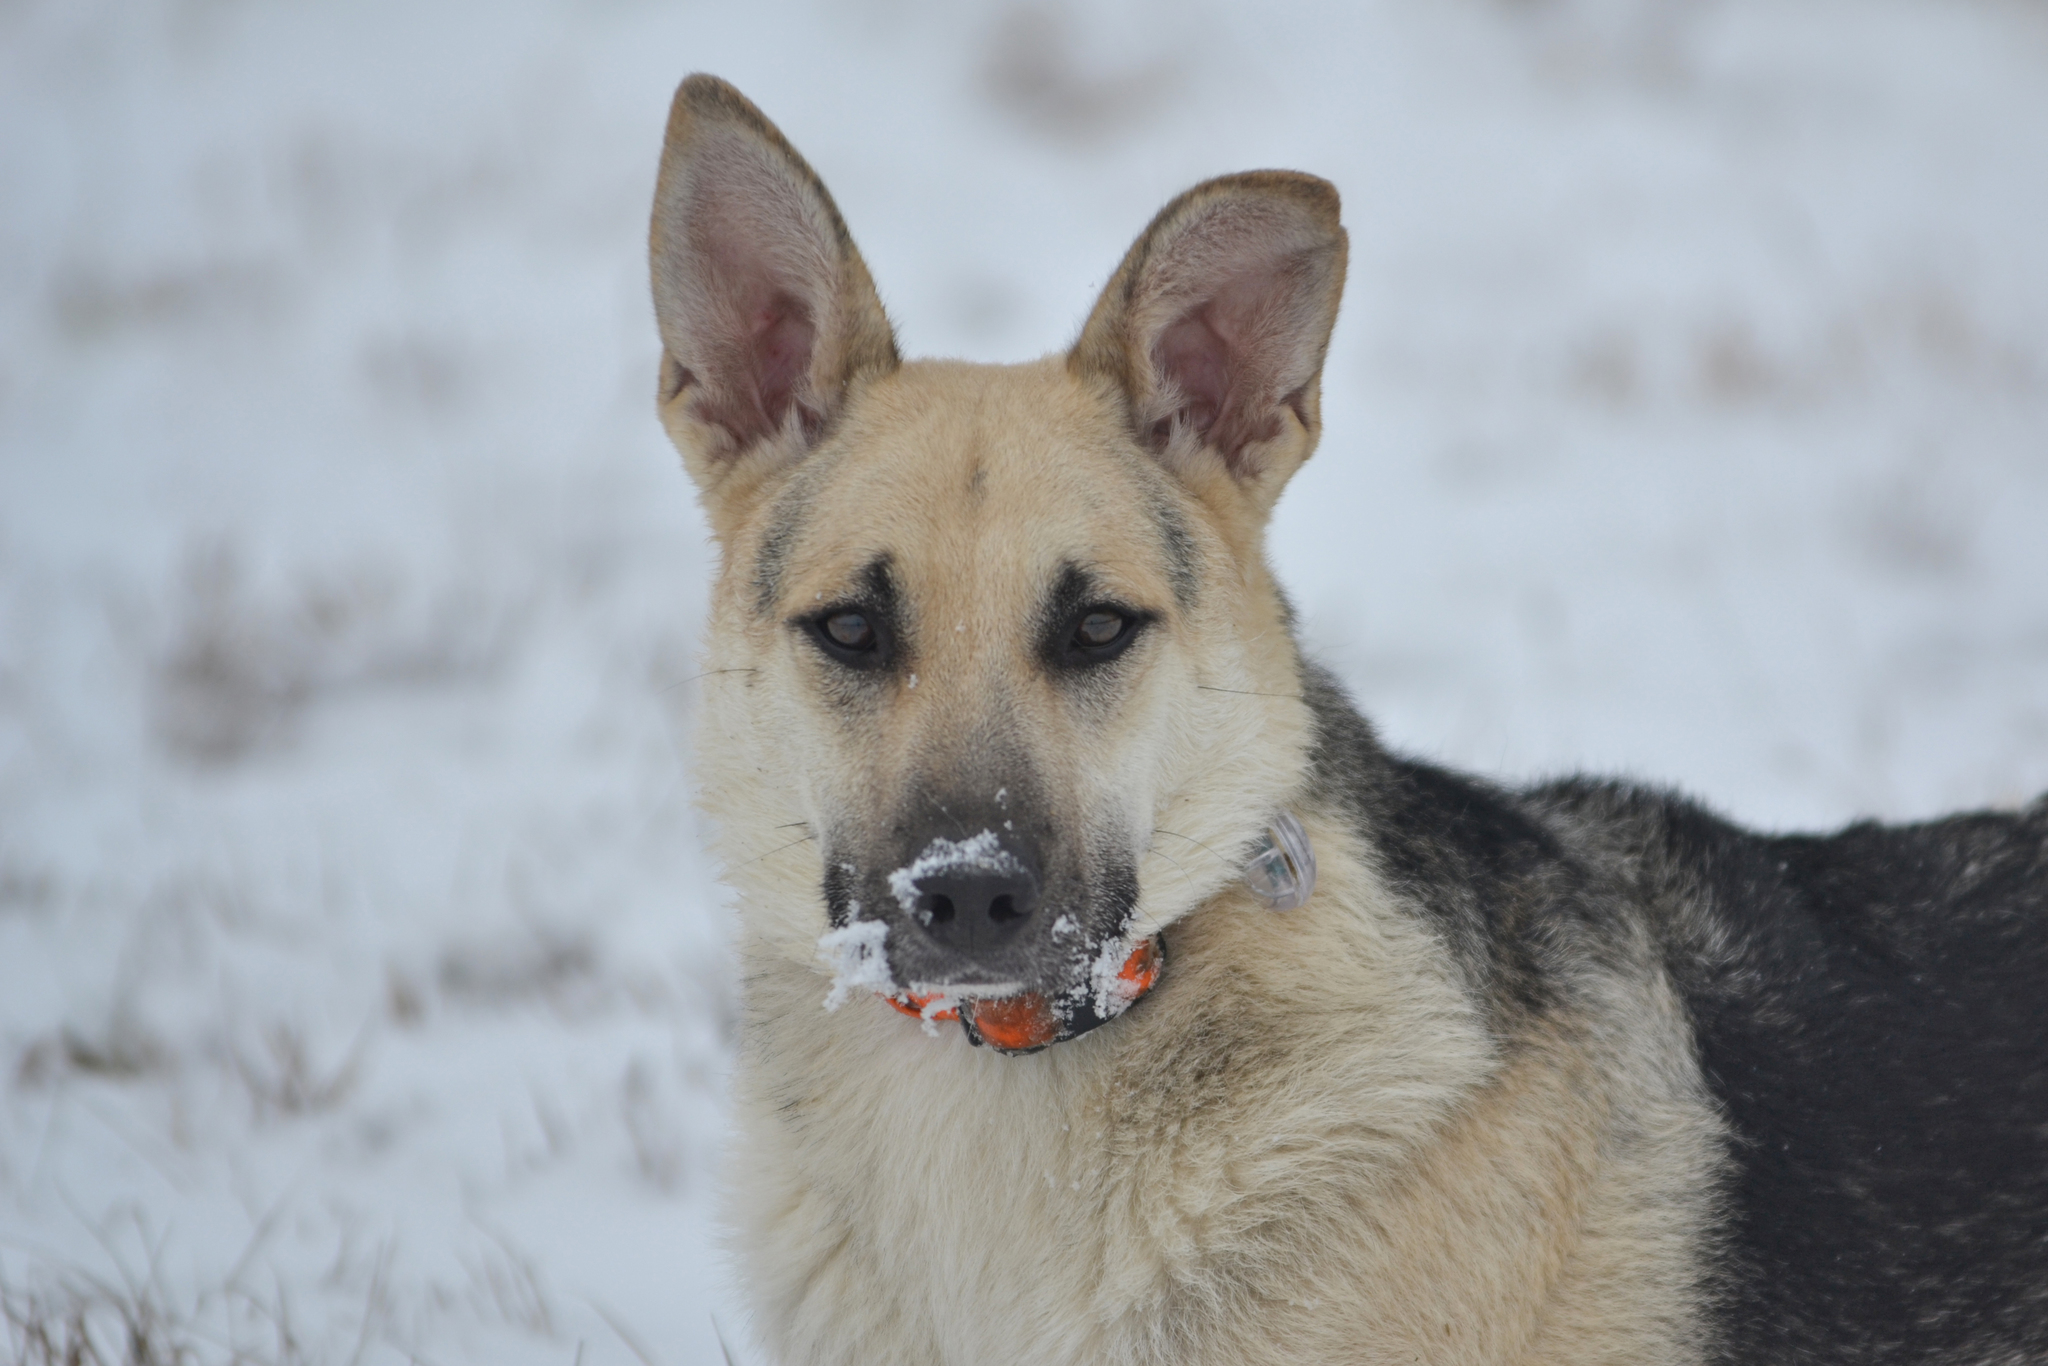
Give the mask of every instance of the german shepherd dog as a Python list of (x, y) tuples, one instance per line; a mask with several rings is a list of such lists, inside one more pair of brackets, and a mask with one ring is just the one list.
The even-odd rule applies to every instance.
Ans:
[(751, 103), (713, 77), (686, 80), (668, 122), (650, 236), (663, 420), (700, 492), (722, 556), (710, 620), (698, 774), (740, 908), (744, 1001), (727, 1214), (761, 1344), (783, 1363), (1970, 1363), (2048, 1362), (2048, 805), (1819, 836), (1755, 835), (1667, 792), (1588, 778), (1512, 791), (1388, 753), (1330, 675), (1303, 658), (1261, 544), (1270, 509), (1320, 436), (1319, 377), (1346, 267), (1337, 191), (1317, 177), (1273, 170), (1215, 178), (1172, 200), (1128, 250), (1068, 353), (1014, 366), (902, 360), (870, 276), (821, 180)]

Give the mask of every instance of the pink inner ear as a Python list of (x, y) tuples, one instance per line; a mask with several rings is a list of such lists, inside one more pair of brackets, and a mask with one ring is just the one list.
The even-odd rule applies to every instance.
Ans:
[[(815, 327), (807, 307), (792, 295), (781, 293), (772, 296), (754, 310), (751, 322), (751, 370), (761, 418), (766, 424), (764, 436), (780, 429), (807, 376), (815, 342)], [(807, 431), (814, 434), (817, 416), (805, 408), (801, 415)]]
[(1155, 437), (1167, 437), (1175, 416), (1217, 449), (1235, 470), (1246, 445), (1272, 438), (1281, 426), (1272, 388), (1286, 340), (1274, 334), (1283, 323), (1285, 307), (1277, 306), (1289, 283), (1281, 271), (1255, 270), (1236, 276), (1161, 331), (1153, 349), (1153, 363), (1162, 380), (1171, 383), (1180, 395), (1177, 410), (1155, 427)]
[[(807, 307), (798, 298), (764, 284), (750, 291), (755, 301), (745, 312), (744, 332), (717, 383), (704, 386), (692, 405), (697, 419), (726, 429), (741, 448), (779, 432), (807, 377), (816, 332)], [(816, 436), (820, 418), (807, 407), (798, 407), (807, 436)], [(683, 370), (684, 380), (697, 378)]]
[(1177, 388), (1181, 401), (1177, 413), (1160, 420), (1170, 426), (1174, 416), (1205, 437), (1213, 430), (1229, 396), (1229, 346), (1207, 322), (1208, 305), (1204, 303), (1162, 330), (1152, 354), (1157, 372)]
[[(675, 272), (667, 321), (682, 378), (698, 384), (690, 405), (696, 419), (727, 430), (737, 451), (779, 435), (794, 407), (808, 436), (815, 436), (823, 415), (811, 390), (811, 369), (819, 339), (820, 311), (830, 307), (833, 253), (799, 182), (749, 135), (728, 129), (711, 133), (699, 150), (683, 208), (684, 242), (666, 258)], [(662, 261), (657, 259), (658, 294)]]

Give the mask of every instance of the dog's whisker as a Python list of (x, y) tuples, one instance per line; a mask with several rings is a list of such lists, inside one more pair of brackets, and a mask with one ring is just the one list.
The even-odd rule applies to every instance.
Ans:
[(964, 823), (959, 820), (942, 802), (935, 802), (939, 810), (952, 822), (962, 838), (970, 838), (969, 833)]
[(1234, 866), (1231, 860), (1225, 858), (1203, 842), (1178, 833), (1155, 826), (1154, 832), (1183, 840), (1200, 848), (1209, 853), (1219, 861), (1227, 866)]
[(1288, 694), (1232, 689), (1209, 685), (1195, 685), (1198, 689), (1246, 696), (1263, 697), (1298, 701), (1302, 700), (1299, 694)]
[(660, 691), (667, 693), (709, 677), (728, 674), (753, 674), (761, 672), (758, 668), (746, 667), (727, 668), (708, 670), (693, 676), (663, 686)]
[(798, 839), (765, 852), (765, 853), (735, 866), (746, 867), (779, 853), (815, 839), (815, 834), (807, 833)]
[(1154, 849), (1153, 852), (1173, 863), (1177, 870), (1180, 871), (1191, 892), (1198, 894), (1199, 890), (1183, 865), (1177, 860), (1163, 851)]

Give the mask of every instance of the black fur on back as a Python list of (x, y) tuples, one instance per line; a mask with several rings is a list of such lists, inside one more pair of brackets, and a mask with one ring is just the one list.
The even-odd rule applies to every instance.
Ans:
[(1303, 682), (1319, 722), (1312, 788), (1350, 808), (1391, 883), (1433, 920), (1502, 1025), (1568, 991), (1569, 954), (1598, 953), (1603, 917), (1639, 916), (1662, 948), (1665, 969), (1688, 1007), (1701, 1071), (1733, 1134), (1716, 1302), (1708, 1310), (1727, 1363), (2048, 1362), (2048, 798), (2022, 812), (1969, 814), (1906, 827), (1859, 824), (1831, 836), (1767, 836), (1745, 831), (1678, 797), (1629, 785), (1576, 778), (1518, 794), (1386, 754), (1328, 676), (1311, 669)]
[(2021, 813), (1964, 815), (1912, 826), (1855, 825), (1835, 835), (1766, 837), (1746, 832), (1674, 797), (1579, 780), (1535, 795), (1557, 810), (1606, 818), (1662, 931), (1668, 969), (1689, 1006), (1701, 1065), (1737, 1136), (1724, 1327), (1731, 1362), (2048, 1361), (2048, 802)]
[(1518, 806), (1509, 794), (1477, 780), (1388, 754), (1328, 673), (1312, 665), (1304, 670), (1304, 694), (1318, 720), (1310, 774), (1312, 795), (1347, 810), (1377, 856), (1380, 873), (1431, 918), (1482, 1002), (1506, 1009), (1539, 1009), (1552, 998), (1557, 981), (1539, 965), (1572, 922), (1582, 919), (1583, 876), (1554, 834)]

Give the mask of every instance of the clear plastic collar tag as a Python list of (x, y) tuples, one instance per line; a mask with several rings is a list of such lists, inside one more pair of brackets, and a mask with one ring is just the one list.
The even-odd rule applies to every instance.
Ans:
[(1302, 906), (1313, 890), (1316, 878), (1315, 858), (1305, 829), (1291, 812), (1283, 809), (1274, 816), (1256, 844), (1243, 873), (1245, 884), (1272, 911), (1286, 911)]

